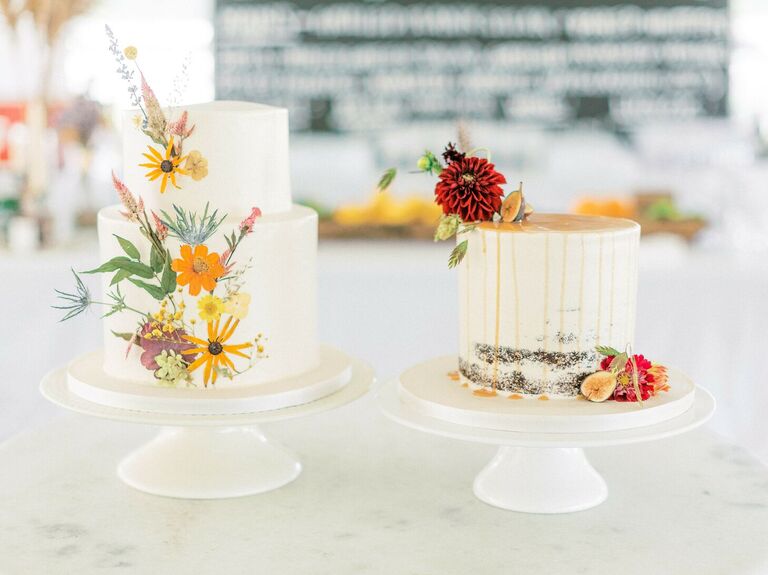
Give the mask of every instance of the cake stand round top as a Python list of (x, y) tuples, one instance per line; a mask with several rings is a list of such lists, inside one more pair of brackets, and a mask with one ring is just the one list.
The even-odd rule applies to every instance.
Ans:
[(249, 413), (227, 414), (174, 414), (128, 410), (95, 403), (84, 399), (70, 390), (67, 384), (67, 367), (59, 368), (48, 373), (41, 381), (40, 388), (42, 395), (55, 404), (78, 413), (108, 419), (142, 424), (189, 427), (194, 426), (232, 426), (251, 425), (306, 416), (336, 408), (352, 402), (366, 394), (375, 380), (374, 370), (363, 361), (351, 357), (351, 375), (347, 384), (337, 391), (311, 402), (279, 409)]
[(383, 385), (378, 392), (379, 403), (386, 416), (401, 424), (421, 431), (456, 439), (489, 444), (525, 447), (583, 447), (602, 446), (637, 443), (665, 438), (689, 431), (703, 424), (710, 419), (715, 409), (715, 400), (707, 390), (697, 386), (693, 405), (681, 415), (656, 424), (645, 426), (607, 432), (572, 432), (546, 433), (538, 431), (509, 431), (470, 426), (450, 422), (422, 414), (402, 401), (398, 388), (398, 380)]

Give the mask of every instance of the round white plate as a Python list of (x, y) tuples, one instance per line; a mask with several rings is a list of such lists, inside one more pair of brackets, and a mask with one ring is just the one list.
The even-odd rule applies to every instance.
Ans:
[(508, 431), (469, 426), (452, 423), (420, 413), (402, 401), (398, 389), (398, 382), (394, 381), (382, 386), (378, 393), (380, 405), (387, 416), (401, 424), (421, 431), (462, 440), (506, 446), (554, 448), (567, 447), (589, 447), (636, 443), (660, 439), (689, 431), (705, 423), (715, 411), (715, 400), (707, 390), (697, 386), (694, 402), (690, 409), (678, 416), (654, 425), (608, 432), (571, 432), (545, 433), (533, 430), (515, 431)]
[(399, 398), (416, 413), (455, 424), (492, 430), (549, 433), (588, 433), (614, 431), (651, 426), (679, 416), (688, 411), (695, 402), (696, 389), (693, 383), (679, 371), (668, 370), (670, 389), (642, 403), (609, 401), (598, 403), (575, 399), (557, 398), (542, 401), (535, 398), (510, 399), (510, 393), (500, 392), (496, 397), (479, 397), (473, 394), (471, 389), (452, 379), (448, 374), (457, 370), (456, 357), (448, 356), (433, 359), (410, 368), (401, 375), (397, 386)]
[(120, 409), (171, 414), (220, 414), (224, 415), (276, 410), (312, 402), (338, 391), (350, 381), (352, 366), (352, 358), (340, 350), (324, 345), (320, 347), (320, 363), (316, 369), (293, 377), (247, 386), (240, 386), (236, 384), (202, 387), (182, 387), (172, 388), (120, 379), (108, 375), (102, 368), (102, 351), (93, 352), (77, 358), (67, 366), (67, 383), (70, 391), (90, 402)]
[(236, 426), (251, 425), (300, 417), (329, 410), (354, 401), (366, 393), (375, 379), (373, 369), (365, 362), (349, 357), (350, 367), (350, 377), (347, 384), (337, 391), (311, 402), (275, 410), (246, 413), (224, 414), (194, 414), (149, 412), (113, 407), (89, 401), (74, 393), (69, 388), (67, 382), (67, 368), (63, 367), (50, 372), (42, 380), (40, 386), (41, 393), (50, 401), (65, 408), (79, 413), (114, 420), (143, 424), (186, 427), (191, 426)]

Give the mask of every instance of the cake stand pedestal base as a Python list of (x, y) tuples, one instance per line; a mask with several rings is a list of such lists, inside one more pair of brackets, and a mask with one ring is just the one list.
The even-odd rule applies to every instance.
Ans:
[(301, 471), (301, 463), (286, 449), (269, 438), (257, 426), (202, 428), (189, 427), (164, 429), (155, 438), (126, 457), (118, 466), (117, 475), (131, 487), (155, 495), (191, 499), (229, 498), (256, 494), (279, 488), (296, 479)]
[[(512, 511), (547, 514), (573, 512), (592, 508), (606, 500), (608, 493), (606, 482), (587, 460), (583, 448), (628, 444), (657, 440), (687, 432), (705, 423), (715, 411), (715, 399), (704, 389), (696, 387), (694, 403), (688, 410), (677, 416), (652, 425), (602, 432), (569, 431), (563, 424), (560, 432), (543, 432), (536, 428), (529, 431), (510, 431), (459, 424), (426, 415), (402, 400), (399, 391), (399, 382), (396, 380), (380, 387), (378, 394), (379, 403), (385, 415), (405, 426), (424, 432), (456, 439), (499, 446), (497, 453), (475, 478), (473, 489), (477, 498), (490, 505)], [(584, 422), (575, 422), (573, 427), (580, 429)]]
[(312, 415), (343, 406), (365, 395), (375, 380), (373, 371), (366, 363), (349, 357), (351, 372), (349, 380), (340, 390), (307, 403), (271, 410), (231, 414), (179, 413), (164, 413), (123, 409), (90, 401), (73, 392), (67, 384), (67, 368), (56, 369), (44, 377), (40, 385), (41, 393), (50, 401), (74, 412), (117, 421), (159, 426), (163, 429), (156, 437), (130, 454), (119, 464), (117, 472), (120, 479), (133, 488), (155, 495), (189, 499), (210, 499), (240, 497), (274, 490), (291, 482), (299, 476), (302, 466), (291, 452), (266, 436), (258, 425)]
[(607, 499), (608, 491), (606, 483), (588, 461), (582, 448), (534, 448), (505, 446), (499, 448), (495, 456), (475, 478), (473, 486), (474, 493), (478, 499), (493, 506), (514, 511), (534, 513), (563, 513), (584, 510), (598, 505)]

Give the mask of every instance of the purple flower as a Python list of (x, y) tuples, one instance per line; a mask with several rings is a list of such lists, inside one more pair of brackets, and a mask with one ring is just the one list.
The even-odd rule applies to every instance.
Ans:
[[(147, 370), (155, 371), (160, 367), (154, 359), (164, 350), (169, 351), (173, 350), (175, 353), (180, 354), (184, 351), (194, 348), (196, 346), (182, 338), (187, 333), (182, 329), (174, 329), (169, 332), (163, 331), (161, 336), (157, 337), (153, 336), (151, 338), (145, 337), (154, 330), (151, 323), (146, 322), (139, 333), (139, 345), (144, 350), (141, 356), (140, 361)], [(183, 356), (189, 364), (194, 360), (196, 354), (189, 354)]]

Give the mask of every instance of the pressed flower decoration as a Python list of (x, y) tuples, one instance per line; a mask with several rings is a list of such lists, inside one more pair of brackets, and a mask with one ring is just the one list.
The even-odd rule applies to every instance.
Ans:
[[(150, 182), (159, 181), (159, 193), (165, 193), (169, 183), (175, 188), (181, 188), (178, 182), (179, 177), (189, 176), (196, 182), (206, 177), (208, 173), (208, 161), (199, 150), (193, 150), (185, 155), (183, 149), (185, 141), (194, 134), (195, 124), (190, 124), (188, 111), (184, 110), (175, 120), (167, 116), (154, 92), (147, 81), (138, 63), (138, 49), (134, 46), (128, 46), (123, 50), (119, 50), (119, 43), (112, 30), (106, 25), (106, 31), (112, 53), (118, 65), (117, 70), (123, 80), (127, 82), (132, 105), (137, 107), (139, 112), (134, 118), (134, 125), (160, 148), (148, 144), (147, 151), (143, 155), (147, 161), (137, 165), (148, 169), (145, 175)], [(175, 83), (186, 82), (186, 62), (182, 67), (182, 74)], [(140, 89), (134, 81), (135, 72), (140, 76)], [(174, 86), (174, 95), (179, 91), (178, 87)], [(130, 68), (129, 61), (135, 69)]]
[[(418, 171), (438, 176), (434, 191), (435, 201), (442, 209), (443, 215), (437, 225), (434, 241), (443, 241), (470, 231), (483, 222), (519, 223), (534, 211), (523, 199), (522, 186), (506, 195), (501, 186), (507, 183), (505, 176), (497, 170), (491, 161), (489, 151), (483, 147), (461, 152), (454, 143), (448, 143), (441, 155), (442, 161), (432, 152), (426, 151), (417, 162)], [(449, 258), (449, 267), (453, 268), (463, 260), (468, 248), (468, 241), (464, 240), (455, 247)], [(377, 187), (381, 191), (386, 190), (393, 182), (397, 173), (396, 168), (389, 168), (382, 176)], [(463, 148), (469, 148), (465, 141)], [(483, 152), (485, 157), (477, 156)]]
[[(134, 332), (113, 334), (127, 342), (126, 358), (132, 349), (141, 348), (136, 361), (153, 374), (157, 384), (165, 386), (194, 385), (193, 373), (202, 367), (202, 381), (205, 386), (212, 385), (220, 378), (232, 379), (251, 368), (264, 356), (265, 349), (261, 332), (244, 341), (236, 333), (241, 321), (247, 317), (251, 300), (244, 278), (251, 262), (240, 264), (234, 259), (238, 246), (253, 232), (261, 212), (256, 206), (230, 233), (220, 234), (217, 244), (227, 247), (219, 254), (210, 243), (228, 217), (207, 205), (200, 216), (173, 203), (171, 213), (147, 211), (142, 201), (113, 173), (113, 186), (119, 198), (122, 216), (137, 227), (144, 246), (137, 245), (127, 238), (114, 236), (122, 254), (83, 274), (111, 274), (110, 286), (103, 301), (94, 299), (80, 275), (74, 271), (75, 288), (72, 293), (56, 290), (65, 314), (62, 321), (75, 317), (94, 305), (104, 306), (104, 317), (119, 313), (133, 314), (137, 319)], [(140, 108), (138, 127), (155, 145), (148, 145), (144, 163), (149, 181), (161, 181), (157, 192), (164, 193), (169, 185), (180, 188), (177, 178), (184, 175), (198, 181), (208, 174), (207, 160), (196, 150), (182, 154), (183, 142), (195, 132), (186, 110), (174, 121), (168, 121), (136, 63), (138, 49), (130, 46), (121, 51), (112, 31), (107, 28), (111, 51), (118, 62), (118, 72), (128, 81), (132, 104)], [(151, 308), (133, 305), (129, 299), (139, 291), (147, 293), (157, 303)], [(128, 61), (133, 62), (141, 77), (141, 92), (134, 84)], [(229, 343), (233, 337), (242, 343)], [(132, 288), (126, 291), (120, 287), (127, 285)]]

